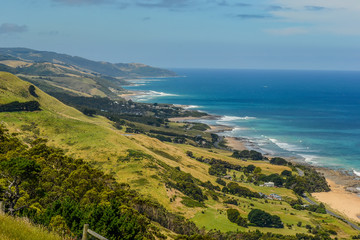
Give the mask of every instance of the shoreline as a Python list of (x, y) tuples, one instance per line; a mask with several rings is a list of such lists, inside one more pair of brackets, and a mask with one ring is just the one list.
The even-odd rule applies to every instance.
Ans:
[[(299, 159), (284, 157), (288, 161), (306, 165), (311, 167), (322, 174), (326, 178), (331, 190), (328, 192), (313, 193), (312, 196), (318, 201), (322, 202), (353, 221), (360, 223), (360, 176), (358, 176), (354, 173), (350, 176), (349, 171), (345, 171), (341, 169), (332, 169), (328, 167), (319, 166), (315, 166)], [(258, 150), (257, 148), (261, 149), (257, 144), (244, 137), (237, 137), (227, 136), (224, 134), (219, 135), (225, 138), (226, 144), (230, 149), (242, 151), (243, 150)], [(208, 120), (220, 120), (223, 116), (219, 116), (210, 114), (202, 117), (179, 117), (169, 118), (170, 121), (176, 122), (180, 122)], [(206, 131), (216, 134), (232, 131), (236, 127), (220, 124), (211, 124), (205, 123), (211, 128)], [(148, 95), (142, 91), (129, 91), (129, 93), (120, 95), (120, 97), (125, 97), (126, 100), (131, 99), (135, 96), (144, 95)], [(187, 110), (194, 107), (190, 105), (186, 105), (172, 104)], [(270, 154), (263, 154), (269, 157), (275, 157)]]

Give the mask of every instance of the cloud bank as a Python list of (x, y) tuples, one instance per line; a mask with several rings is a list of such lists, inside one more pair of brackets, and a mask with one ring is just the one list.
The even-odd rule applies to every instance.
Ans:
[(26, 25), (19, 25), (11, 23), (4, 23), (0, 25), (0, 34), (4, 34), (19, 33), (26, 32), (28, 28)]

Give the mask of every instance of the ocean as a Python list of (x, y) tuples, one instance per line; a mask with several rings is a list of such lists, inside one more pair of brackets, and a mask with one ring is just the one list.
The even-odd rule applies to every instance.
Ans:
[(219, 120), (207, 120), (201, 121), (210, 124), (216, 124), (229, 125), (234, 127), (233, 131), (223, 132), (224, 135), (249, 139), (248, 147), (273, 155), (292, 157), (310, 164), (338, 169), (350, 170), (360, 176), (360, 72), (330, 71), (261, 70), (230, 70), (208, 69), (173, 69), (182, 77), (172, 78), (146, 79), (134, 81), (134, 85), (125, 87), (130, 90), (145, 91), (144, 95), (136, 96), (134, 100), (142, 102), (161, 103), (169, 103), (186, 105), (190, 108), (221, 116)]

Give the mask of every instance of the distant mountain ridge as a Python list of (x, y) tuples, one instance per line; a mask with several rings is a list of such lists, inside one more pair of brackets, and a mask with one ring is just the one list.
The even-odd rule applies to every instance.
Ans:
[(121, 86), (130, 84), (125, 80), (130, 79), (152, 77), (173, 77), (177, 74), (165, 69), (155, 68), (144, 64), (136, 63), (119, 63), (99, 62), (69, 55), (46, 51), (40, 51), (24, 48), (0, 48), (0, 70), (14, 74), (24, 80), (28, 81), (47, 92), (59, 92), (66, 93), (71, 95), (108, 97), (114, 99), (119, 98), (119, 94), (126, 92)]
[(113, 77), (121, 77), (125, 78), (136, 77), (172, 77), (177, 76), (175, 72), (168, 70), (149, 66), (144, 64), (136, 63), (114, 63), (95, 61), (89, 60), (81, 57), (47, 51), (41, 51), (25, 48), (0, 48), (0, 61), (15, 60), (34, 63), (45, 62), (67, 66), (77, 67), (80, 70), (88, 73), (105, 75)]

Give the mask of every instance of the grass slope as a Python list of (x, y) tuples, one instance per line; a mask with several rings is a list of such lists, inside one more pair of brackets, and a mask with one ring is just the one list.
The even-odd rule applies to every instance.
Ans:
[(61, 237), (53, 233), (49, 233), (49, 231), (40, 226), (36, 226), (32, 224), (24, 218), (14, 218), (0, 213), (0, 239), (5, 240), (40, 240), (38, 239), (45, 240), (61, 240)]
[[(289, 167), (272, 165), (263, 161), (243, 161), (230, 157), (231, 153), (226, 150), (199, 148), (188, 145), (166, 143), (142, 134), (127, 134), (122, 130), (115, 129), (110, 121), (102, 117), (87, 117), (77, 110), (67, 106), (38, 89), (35, 90), (39, 97), (35, 98), (28, 93), (29, 83), (23, 81), (11, 74), (0, 72), (0, 104), (8, 103), (12, 101), (23, 101), (38, 100), (43, 111), (33, 112), (0, 113), (1, 122), (14, 134), (19, 135), (26, 143), (35, 138), (42, 137), (48, 139), (50, 145), (61, 147), (74, 157), (82, 158), (109, 173), (113, 174), (119, 182), (125, 182), (144, 195), (157, 200), (169, 210), (180, 214), (193, 221), (200, 227), (207, 229), (215, 228), (224, 231), (246, 230), (227, 220), (226, 212), (227, 208), (237, 208), (244, 218), (254, 207), (280, 216), (285, 225), (292, 225), (292, 228), (277, 229), (249, 227), (250, 230), (258, 229), (265, 232), (273, 232), (285, 234), (307, 233), (306, 224), (313, 226), (320, 225), (324, 228), (337, 230), (339, 237), (349, 237), (357, 232), (341, 221), (325, 214), (318, 214), (292, 209), (288, 203), (269, 200), (266, 204), (265, 199), (248, 199), (220, 193), (219, 201), (215, 201), (210, 198), (205, 201), (204, 205), (189, 207), (183, 204), (189, 199), (177, 190), (167, 188), (161, 174), (165, 171), (164, 166), (177, 167), (204, 182), (209, 180), (212, 184), (220, 186), (215, 182), (216, 177), (208, 174), (209, 165), (197, 161), (187, 156), (186, 151), (192, 151), (196, 157), (216, 158), (224, 160), (234, 164), (245, 166), (252, 164), (261, 168), (264, 174), (280, 173)], [(284, 197), (296, 198), (292, 191), (284, 188), (271, 188), (256, 186), (245, 181), (238, 184), (254, 191), (266, 193), (276, 193)], [(128, 149), (139, 150), (151, 157), (135, 161), (119, 161), (119, 157), (125, 156)], [(223, 202), (231, 197), (238, 200), (239, 206), (230, 205)], [(296, 224), (301, 221), (303, 226), (297, 228)], [(237, 176), (242, 173), (236, 172)]]

